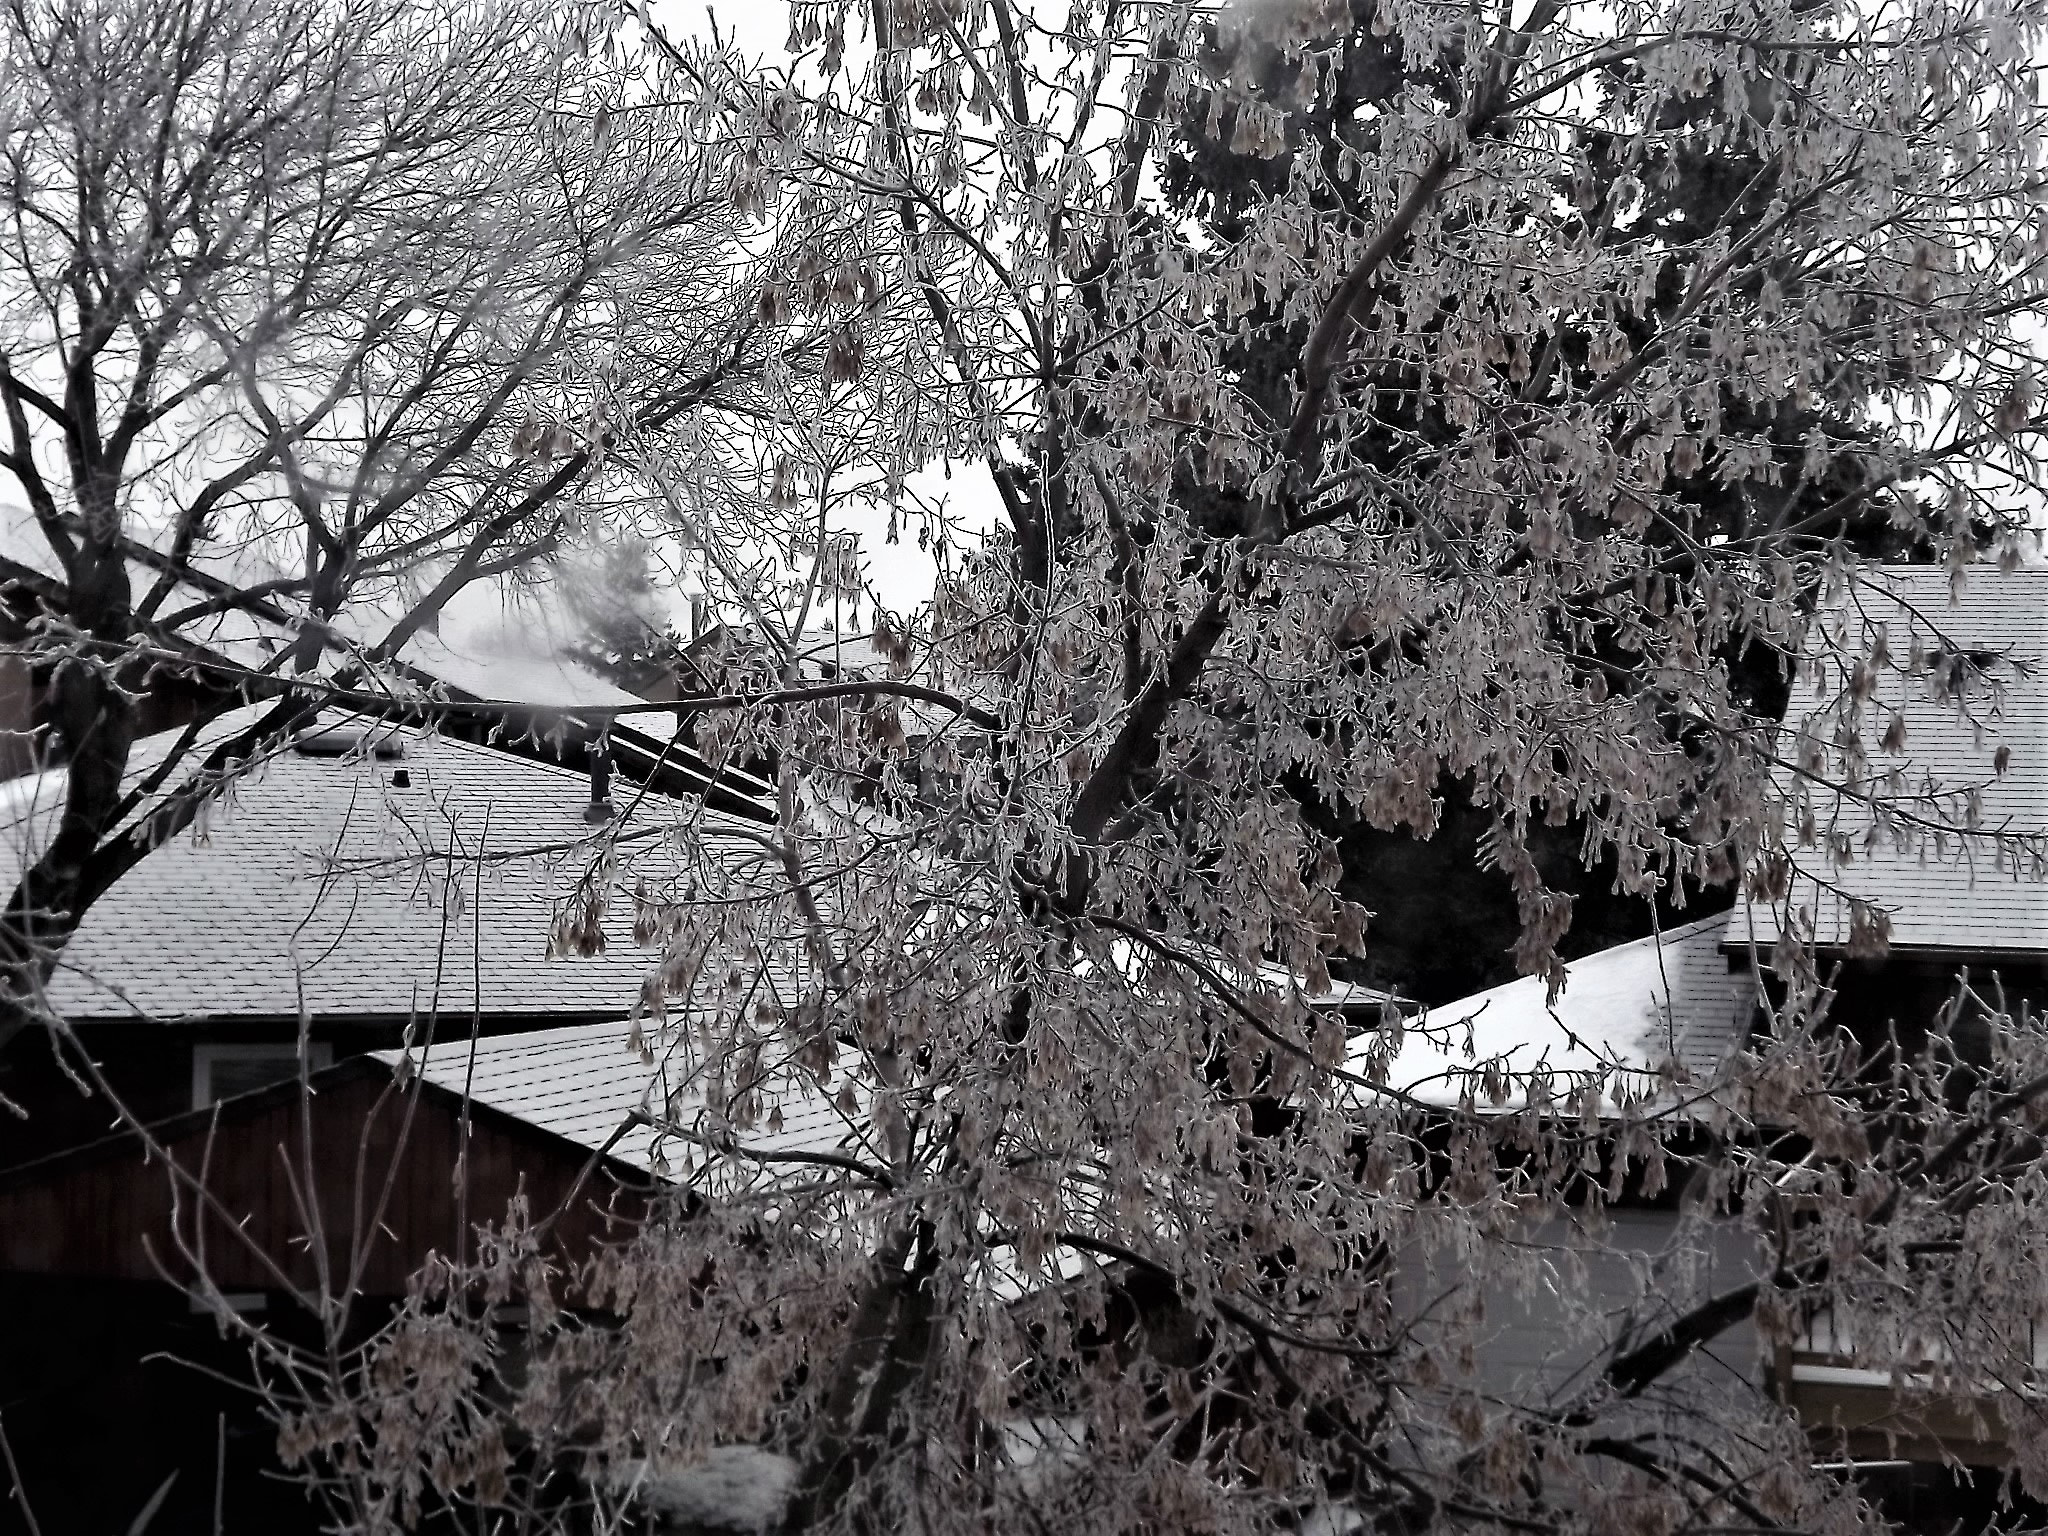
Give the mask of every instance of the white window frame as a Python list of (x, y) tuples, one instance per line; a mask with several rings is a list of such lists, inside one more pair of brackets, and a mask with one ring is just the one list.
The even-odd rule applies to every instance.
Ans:
[[(261, 1291), (247, 1292), (218, 1292), (220, 1303), (236, 1314), (245, 1316), (259, 1314), (267, 1311), (268, 1295)], [(193, 1316), (212, 1316), (216, 1303), (198, 1285), (187, 1289), (189, 1310)]]
[[(191, 1103), (194, 1110), (208, 1108), (215, 1100), (211, 1094), (214, 1063), (235, 1061), (274, 1060), (291, 1066), (291, 1075), (296, 1075), (298, 1056), (297, 1043), (272, 1043), (196, 1044), (192, 1054)], [(325, 1042), (313, 1042), (308, 1045), (308, 1070), (318, 1071), (332, 1064), (332, 1046)]]

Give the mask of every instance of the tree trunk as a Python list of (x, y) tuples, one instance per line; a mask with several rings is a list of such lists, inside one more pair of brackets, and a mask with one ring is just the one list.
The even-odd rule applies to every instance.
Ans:
[(919, 1262), (907, 1272), (904, 1267), (913, 1235), (909, 1230), (888, 1242), (874, 1260), (874, 1277), (857, 1310), (848, 1345), (838, 1364), (781, 1530), (787, 1536), (811, 1530), (848, 1501), (858, 1481), (904, 1433), (896, 1414), (924, 1372), (932, 1337), (933, 1306), (929, 1234), (919, 1225)]
[[(52, 968), (97, 891), (87, 891), (86, 870), (113, 823), (134, 738), (136, 714), (133, 700), (116, 678), (114, 657), (124, 656), (132, 625), (132, 597), (126, 563), (113, 541), (88, 537), (71, 556), (68, 572), (69, 618), (88, 640), (88, 655), (66, 657), (54, 670), (47, 701), (51, 727), (66, 773), (64, 804), (54, 832), (33, 863), (22, 869), (0, 925), (0, 1050), (20, 1029), (42, 1017), (41, 993)], [(21, 832), (32, 838), (35, 828), (24, 821)]]

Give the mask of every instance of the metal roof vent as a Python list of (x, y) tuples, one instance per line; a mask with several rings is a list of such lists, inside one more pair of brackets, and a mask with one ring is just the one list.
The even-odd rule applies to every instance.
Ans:
[(301, 730), (294, 739), (294, 750), (302, 756), (318, 758), (335, 758), (369, 755), (379, 760), (399, 759), (405, 756), (404, 739), (391, 729), (364, 724), (311, 725)]
[(593, 741), (586, 749), (590, 772), (590, 795), (583, 812), (585, 821), (594, 824), (610, 820), (615, 813), (610, 794), (612, 768), (608, 746)]

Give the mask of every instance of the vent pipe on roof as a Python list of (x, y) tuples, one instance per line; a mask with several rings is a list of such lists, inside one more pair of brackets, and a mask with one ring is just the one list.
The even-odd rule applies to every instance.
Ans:
[(378, 760), (402, 759), (405, 755), (405, 740), (391, 729), (372, 723), (316, 724), (300, 729), (294, 738), (294, 749), (301, 757), (336, 758), (362, 755), (366, 750)]
[(610, 819), (614, 813), (609, 792), (612, 767), (607, 743), (593, 740), (586, 748), (590, 775), (590, 798), (584, 813), (585, 820), (592, 823), (602, 822)]

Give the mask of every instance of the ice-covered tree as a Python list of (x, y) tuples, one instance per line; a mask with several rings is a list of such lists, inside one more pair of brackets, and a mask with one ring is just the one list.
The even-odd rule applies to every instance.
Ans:
[[(853, 474), (883, 498), (932, 460), (986, 462), (1008, 521), (984, 546), (953, 550), (930, 605), (877, 635), (896, 676), (706, 704), (697, 744), (778, 765), (779, 825), (701, 841), (694, 879), (645, 890), (636, 931), (651, 955), (635, 1036), (670, 1063), (663, 1124), (674, 1207), (585, 1274), (554, 1275), (516, 1224), (475, 1274), (436, 1269), (363, 1367), (286, 1405), (292, 1454), (379, 1490), (369, 1525), (451, 1492), (544, 1517), (571, 1480), (602, 1506), (643, 1471), (738, 1440), (784, 1449), (798, 1467), (784, 1522), (795, 1530), (1292, 1530), (1342, 1510), (1382, 1530), (1855, 1530), (1877, 1519), (1761, 1390), (1682, 1370), (1695, 1350), (1748, 1321), (1779, 1338), (1808, 1306), (1971, 1304), (1949, 1364), (1989, 1381), (2021, 1368), (2040, 1275), (2035, 1110), (2048, 1041), (2024, 1011), (1992, 1012), (1990, 1056), (1873, 1057), (1823, 1018), (1811, 957), (1780, 947), (1786, 999), (1721, 1079), (1632, 1096), (1611, 1073), (1537, 1084), (1524, 1111), (1495, 1112), (1485, 1069), (1462, 1104), (1418, 1105), (1382, 1080), (1403, 1022), (1331, 1010), (1329, 966), (1372, 940), (1295, 795), (1426, 836), (1444, 775), (1469, 779), (1519, 903), (1521, 968), (1556, 980), (1567, 907), (1528, 856), (1528, 828), (1573, 816), (1629, 892), (1749, 878), (1770, 898), (1794, 787), (1878, 809), (1896, 834), (1972, 835), (2039, 863), (2041, 828), (1968, 828), (1939, 796), (1897, 800), (1861, 766), (1864, 703), (1897, 656), (1838, 656), (1839, 734), (1791, 753), (1729, 665), (1749, 647), (1796, 654), (1874, 509), (1957, 565), (2011, 551), (2003, 488), (2039, 489), (2041, 426), (2023, 323), (2041, 301), (2037, 12), (2023, 5), (1380, 0), (1361, 67), (1351, 7), (1297, 0), (1224, 7), (882, 0), (794, 5), (791, 76), (729, 74), (649, 42), (652, 74), (720, 94), (742, 161), (730, 193), (776, 253), (760, 313), (826, 328), (827, 347), (784, 359), (763, 509), (818, 508)], [(1595, 1245), (1609, 1198), (1685, 1180), (1687, 1241), (1727, 1222), (1753, 1238), (1758, 1274), (1684, 1306), (1612, 1312), (1531, 1234), (1567, 1224)], [(1488, 1301), (1543, 1292), (1561, 1307), (1586, 1368), (1518, 1398), (1482, 1390), (1473, 1362)], [(1161, 171), (1193, 106), (1202, 131), (1271, 168), (1227, 225), (1176, 216)], [(767, 600), (739, 552), (784, 525), (690, 522), (721, 604)], [(859, 577), (820, 537), (778, 601), (804, 608)], [(778, 1151), (785, 1107), (801, 1100), (844, 1115), (836, 1150)], [(1659, 179), (1708, 162), (1731, 168), (1724, 196), (1676, 209)], [(527, 1301), (528, 1333), (492, 1340), (460, 1298)], [(1965, 1230), (1997, 1232), (2008, 1278), (1957, 1262)], [(2015, 1394), (2013, 1433), (2031, 1470), (2041, 1427)], [(1290, 128), (1289, 102), (1333, 115), (1312, 142)], [(1881, 943), (1880, 914), (1861, 913), (1855, 948)], [(1245, 345), (1293, 328), (1298, 351)]]

